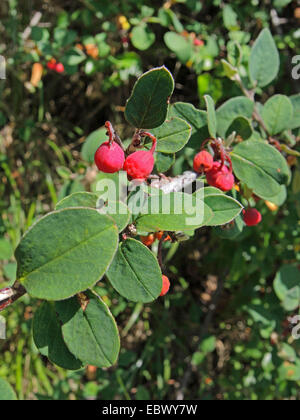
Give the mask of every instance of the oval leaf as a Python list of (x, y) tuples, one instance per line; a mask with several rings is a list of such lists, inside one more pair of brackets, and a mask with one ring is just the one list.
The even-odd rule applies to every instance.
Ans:
[(215, 193), (215, 194), (210, 191), (206, 195), (206, 187), (204, 190), (204, 196), (205, 196), (204, 200), (213, 213), (213, 218), (208, 222), (207, 226), (218, 226), (226, 224), (230, 222), (236, 218), (242, 211), (243, 207), (238, 201), (231, 197), (221, 193)]
[(118, 243), (118, 230), (112, 219), (107, 216), (101, 215), (98, 211), (91, 209), (66, 209), (51, 213), (40, 220), (25, 234), (15, 253), (18, 264), (17, 277), (31, 296), (47, 300), (58, 300), (65, 299), (92, 286), (101, 279), (111, 262), (117, 249)]
[(263, 107), (262, 112), (262, 117), (265, 123), (268, 130), (269, 134), (274, 135), (282, 132), (286, 129), (290, 128), (294, 110), (291, 100), (287, 96), (281, 95), (274, 95), (267, 101)]
[(253, 130), (250, 122), (247, 118), (239, 116), (232, 123), (228, 129), (226, 133), (226, 138), (228, 137), (234, 132), (244, 140), (245, 140), (249, 139), (252, 135), (253, 134)]
[(160, 295), (162, 287), (162, 274), (156, 258), (150, 250), (140, 242), (133, 239), (128, 239), (120, 244), (119, 249), (106, 275), (113, 286), (119, 294), (131, 301), (138, 302), (150, 302), (154, 300)]
[(209, 137), (207, 117), (207, 113), (204, 111), (196, 109), (192, 104), (181, 102), (177, 102), (171, 106), (169, 114), (170, 117), (178, 117), (186, 121), (192, 128), (192, 132), (191, 136), (188, 147), (200, 148), (203, 141)]
[(267, 28), (262, 31), (252, 47), (249, 64), (250, 76), (253, 82), (257, 82), (259, 87), (264, 87), (266, 86), (275, 79), (278, 73), (280, 64), (280, 60), (278, 51), (270, 30)]
[(62, 324), (62, 331), (65, 343), (72, 354), (82, 361), (83, 364), (87, 364), (99, 367), (110, 367), (115, 363), (118, 357), (120, 346), (120, 342), (118, 330), (116, 323), (106, 304), (94, 293), (90, 291), (62, 302), (56, 302), (55, 307)]
[(192, 128), (187, 122), (180, 118), (174, 117), (169, 120), (165, 121), (160, 127), (153, 130), (153, 134), (157, 137), (157, 152), (168, 153), (172, 154), (177, 152), (181, 150), (188, 142), (191, 136)]
[(66, 197), (59, 202), (58, 202), (56, 206), (56, 210), (61, 210), (63, 209), (76, 207), (76, 208), (80, 207), (84, 207), (96, 209), (96, 208), (98, 197), (95, 193), (83, 192), (76, 192)]
[(168, 48), (175, 53), (180, 61), (184, 64), (188, 62), (191, 58), (193, 53), (193, 46), (191, 40), (184, 37), (174, 32), (167, 32), (164, 36), (164, 40)]
[(59, 210), (67, 208), (80, 207), (86, 207), (96, 209), (102, 214), (111, 216), (115, 222), (118, 228), (119, 232), (122, 232), (128, 224), (130, 219), (130, 213), (128, 208), (125, 204), (121, 202), (117, 202), (109, 200), (109, 206), (105, 203), (99, 207), (101, 203), (97, 194), (93, 193), (85, 192), (79, 192), (71, 195), (65, 198), (58, 203), (55, 210)]
[(221, 106), (217, 109), (218, 132), (221, 137), (225, 139), (227, 131), (236, 118), (241, 116), (251, 119), (254, 109), (254, 103), (249, 99), (245, 97), (236, 97), (227, 101)]
[(194, 230), (203, 226), (207, 225), (213, 216), (211, 209), (201, 200), (199, 194), (198, 196), (181, 193), (160, 194), (149, 197), (141, 213), (136, 222), (139, 231), (150, 232), (154, 232), (162, 230), (167, 231), (177, 231)]
[(147, 25), (143, 24), (138, 26), (137, 26), (132, 30), (131, 35), (131, 41), (134, 47), (142, 51), (146, 50), (151, 47), (151, 46), (155, 41), (155, 36), (154, 32), (151, 31)]
[(238, 179), (245, 183), (254, 193), (260, 197), (268, 200), (280, 193), (282, 184), (288, 183), (290, 179), (290, 170), (284, 157), (273, 147), (261, 141), (253, 140), (248, 140), (236, 146), (231, 154), (234, 172)]
[(82, 367), (82, 363), (73, 356), (67, 348), (63, 339), (60, 322), (55, 310), (54, 304), (49, 302), (43, 302), (43, 304), (39, 307), (34, 316), (33, 323), (33, 337), (35, 344), (41, 353), (43, 355), (49, 358), (51, 362), (65, 369), (72, 370), (77, 370)]
[(216, 115), (214, 102), (212, 98), (208, 95), (205, 95), (204, 98), (206, 103), (207, 111), (208, 128), (210, 136), (213, 138), (216, 138), (217, 134), (217, 120)]
[(282, 302), (284, 308), (288, 311), (292, 311), (298, 308), (300, 303), (300, 283), (299, 281), (300, 277), (300, 273), (299, 269), (295, 266), (291, 265), (282, 266), (279, 272), (278, 272), (274, 281), (274, 288), (275, 292), (278, 297)]
[(300, 128), (300, 94), (295, 94), (297, 95), (293, 95), (289, 98), (291, 101), (294, 109), (294, 113), (293, 118), (290, 124), (290, 127), (288, 128), (293, 129)]
[(169, 154), (157, 153), (156, 155), (156, 159), (155, 163), (156, 169), (158, 173), (162, 173), (166, 172), (174, 165), (175, 161), (175, 154)]
[(128, 122), (137, 128), (150, 129), (156, 128), (163, 124), (167, 117), (169, 99), (174, 91), (174, 80), (170, 72), (164, 67), (153, 69), (141, 76), (136, 83), (131, 96), (127, 102), (125, 112), (125, 116)]

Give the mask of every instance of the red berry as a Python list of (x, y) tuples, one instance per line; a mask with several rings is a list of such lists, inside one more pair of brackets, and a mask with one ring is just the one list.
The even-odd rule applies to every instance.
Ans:
[(197, 46), (203, 46), (204, 45), (204, 41), (197, 38), (194, 40), (194, 45)]
[(164, 296), (168, 293), (170, 286), (170, 282), (167, 276), (163, 275), (162, 278), (162, 283), (163, 281), (162, 288), (160, 296)]
[(55, 67), (55, 71), (58, 73), (63, 73), (65, 69), (63, 64), (61, 63), (57, 63)]
[(250, 208), (244, 211), (244, 221), (247, 226), (255, 226), (259, 224), (262, 220), (262, 216), (260, 212), (256, 209), (254, 208)]
[(214, 163), (212, 155), (206, 151), (202, 151), (196, 155), (194, 159), (194, 164), (193, 164), (195, 172), (201, 173), (206, 172), (212, 169)]
[(164, 235), (164, 231), (159, 231), (155, 233), (155, 238), (160, 241), (163, 237)]
[(155, 238), (154, 234), (151, 234), (147, 236), (141, 236), (141, 240), (144, 245), (148, 247), (150, 247), (155, 242)]
[(146, 180), (152, 172), (154, 167), (154, 163), (155, 163), (153, 155), (151, 151), (138, 151), (130, 155), (129, 155), (125, 161), (124, 168), (128, 175), (131, 179)]
[(55, 70), (56, 68), (57, 63), (55, 59), (53, 57), (47, 64), (48, 69), (51, 70)]
[(232, 173), (228, 168), (227, 166), (223, 165), (219, 162), (214, 162), (212, 169), (206, 173), (206, 175), (207, 181), (209, 185), (220, 189), (225, 192), (230, 190), (233, 188), (234, 184), (234, 177)]
[(115, 141), (110, 144), (108, 140), (100, 146), (97, 150), (95, 154), (95, 162), (99, 170), (105, 173), (114, 173), (119, 171), (123, 168), (125, 157), (124, 151), (122, 149)]

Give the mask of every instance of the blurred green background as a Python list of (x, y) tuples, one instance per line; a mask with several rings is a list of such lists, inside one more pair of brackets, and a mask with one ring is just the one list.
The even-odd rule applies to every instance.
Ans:
[[(167, 1), (127, 0), (54, 0), (40, 1), (2, 0), (0, 4), (0, 53), (6, 61), (6, 79), (0, 82), (0, 287), (14, 283), (16, 268), (13, 252), (21, 236), (37, 218), (53, 209), (58, 200), (74, 191), (93, 190), (98, 175), (86, 150), (82, 148), (87, 137), (93, 142), (93, 132), (103, 127), (106, 120), (112, 120), (123, 139), (129, 134), (123, 115), (125, 102), (137, 77), (145, 70), (165, 64), (177, 80), (173, 101), (189, 102), (204, 108), (203, 95), (210, 94), (219, 106), (226, 100), (241, 93), (238, 87), (225, 76), (221, 60), (229, 55), (234, 61), (238, 48), (242, 53), (241, 69), (246, 69), (251, 45), (263, 27), (271, 28), (281, 56), (280, 76), (266, 93), (299, 94), (299, 82), (291, 77), (292, 57), (300, 53), (300, 3), (292, 0), (261, 1), (253, 0), (222, 1), (172, 0)], [(85, 371), (69, 372), (52, 365), (37, 352), (31, 337), (32, 316), (39, 303), (26, 297), (2, 313), (7, 323), (7, 340), (0, 340), (0, 378), (8, 381), (20, 399), (165, 399), (238, 400), (253, 399), (300, 399), (300, 341), (292, 337), (289, 316), (299, 313), (299, 304), (290, 306), (281, 299), (273, 284), (276, 273), (284, 267), (292, 265), (292, 272), (277, 275), (290, 277), (300, 296), (300, 234), (299, 214), (300, 166), (294, 158), (289, 161), (295, 174), (288, 198), (281, 208), (271, 209), (262, 201), (257, 204), (263, 215), (263, 223), (235, 238), (231, 230), (203, 229), (190, 241), (168, 249), (166, 271), (172, 283), (171, 293), (163, 300), (147, 305), (129, 303), (121, 297), (104, 280), (100, 285), (101, 295), (117, 319), (122, 339), (122, 349), (118, 364), (110, 369), (96, 369), (90, 365)], [(191, 157), (188, 152), (179, 156), (172, 170), (175, 175), (190, 167)], [(66, 71), (60, 74), (46, 67), (52, 57), (63, 64)]]

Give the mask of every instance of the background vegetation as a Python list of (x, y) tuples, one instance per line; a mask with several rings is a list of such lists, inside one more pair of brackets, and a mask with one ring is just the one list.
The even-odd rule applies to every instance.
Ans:
[[(25, 230), (39, 217), (53, 209), (58, 200), (74, 191), (93, 190), (98, 175), (82, 145), (89, 134), (101, 128), (106, 120), (111, 120), (124, 138), (127, 134), (123, 114), (125, 102), (138, 75), (152, 67), (166, 65), (176, 77), (176, 90), (173, 100), (189, 102), (203, 109), (203, 94), (210, 94), (219, 106), (227, 99), (241, 94), (240, 89), (225, 75), (221, 60), (229, 55), (235, 61), (237, 47), (242, 51), (241, 69), (247, 66), (251, 43), (265, 26), (271, 29), (282, 57), (280, 75), (266, 93), (299, 94), (299, 81), (292, 79), (292, 57), (300, 52), (300, 2), (290, 0), (225, 2), (221, 1), (173, 0), (166, 1), (128, 0), (37, 1), (5, 0), (0, 3), (0, 52), (7, 62), (7, 79), (0, 82), (0, 287), (14, 282), (16, 266), (12, 252)], [(300, 369), (300, 341), (292, 338), (289, 317), (298, 313), (300, 307), (280, 301), (273, 284), (277, 272), (283, 265), (300, 263), (300, 226), (299, 221), (300, 167), (296, 157), (290, 156), (294, 177), (286, 202), (280, 209), (260, 201), (258, 207), (263, 215), (263, 223), (254, 229), (247, 229), (234, 241), (226, 230), (202, 229), (192, 241), (168, 248), (166, 271), (172, 283), (171, 294), (153, 304), (145, 305), (129, 303), (115, 293), (107, 282), (100, 283), (99, 291), (117, 319), (122, 339), (122, 350), (118, 364), (112, 369), (96, 369), (90, 366), (85, 371), (69, 372), (51, 365), (38, 354), (31, 337), (32, 316), (39, 303), (26, 297), (3, 313), (7, 323), (7, 340), (0, 342), (0, 377), (10, 382), (19, 399), (237, 399), (299, 399)], [(191, 166), (191, 155), (187, 152), (179, 156), (171, 172), (176, 175)], [(64, 64), (65, 72), (60, 74), (47, 68), (47, 62), (53, 57)], [(299, 272), (296, 268), (290, 275), (298, 281), (293, 286), (299, 288)], [(43, 65), (38, 70), (34, 63)]]

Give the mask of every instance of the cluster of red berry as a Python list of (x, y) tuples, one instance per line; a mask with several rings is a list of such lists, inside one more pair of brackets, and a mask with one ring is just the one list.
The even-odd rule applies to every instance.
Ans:
[(223, 191), (228, 191), (232, 189), (234, 185), (235, 180), (232, 171), (232, 166), (230, 160), (230, 167), (226, 166), (225, 162), (214, 161), (213, 156), (207, 151), (203, 150), (195, 156), (194, 161), (194, 170), (199, 173), (205, 173), (207, 181), (209, 185), (217, 188)]
[(115, 133), (110, 122), (106, 122), (105, 126), (108, 130), (109, 140), (101, 145), (97, 150), (95, 156), (95, 162), (99, 170), (105, 173), (114, 173), (118, 172), (122, 169), (127, 172), (129, 179), (143, 181), (147, 179), (153, 170), (155, 162), (153, 154), (154, 154), (156, 147), (156, 138), (149, 133), (145, 132), (140, 134), (142, 136), (151, 138), (153, 144), (150, 151), (137, 151), (131, 154), (126, 159), (123, 148), (115, 140)]
[[(165, 232), (161, 231), (158, 232), (149, 234), (148, 236), (141, 236), (141, 240), (144, 245), (148, 247), (151, 247), (155, 241), (155, 240), (159, 240), (160, 242), (164, 236)], [(162, 241), (167, 242), (172, 240), (170, 236), (168, 234), (164, 239), (164, 240)]]
[(58, 73), (63, 73), (65, 69), (63, 64), (59, 62), (56, 61), (56, 59), (52, 58), (47, 64), (48, 69), (54, 71)]
[[(214, 161), (213, 156), (208, 152), (203, 150), (197, 154), (194, 159), (194, 170), (199, 173), (205, 173), (207, 181), (209, 185), (217, 188), (225, 192), (230, 191), (234, 186), (235, 181), (233, 173), (232, 168), (231, 160), (229, 155), (223, 152), (224, 153), (220, 155), (223, 157), (222, 161)], [(259, 224), (262, 220), (262, 215), (257, 209), (253, 208), (249, 208), (243, 211), (243, 215), (244, 221), (247, 226), (255, 226)], [(228, 162), (229, 166), (226, 166), (225, 161)]]

